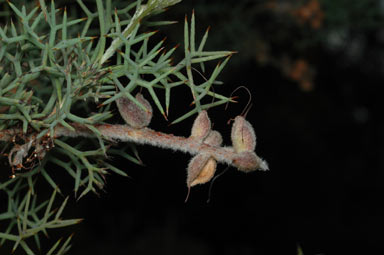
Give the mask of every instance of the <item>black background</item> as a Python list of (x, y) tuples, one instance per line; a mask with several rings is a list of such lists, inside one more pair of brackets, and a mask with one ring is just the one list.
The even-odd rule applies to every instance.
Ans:
[[(357, 29), (350, 32), (351, 38), (362, 35), (365, 39), (365, 47), (361, 50), (360, 58), (352, 60), (346, 57), (348, 42), (340, 50), (330, 51), (322, 43), (314, 44), (301, 54), (310, 59), (317, 72), (314, 89), (308, 92), (301, 90), (297, 84), (287, 79), (277, 67), (259, 64), (250, 54), (250, 49), (243, 53), (233, 41), (251, 40), (253, 31), (250, 25), (240, 38), (235, 34), (226, 41), (220, 41), (220, 34), (215, 40), (215, 30), (220, 32), (221, 20), (249, 23), (246, 16), (233, 16), (230, 8), (222, 10), (218, 17), (205, 14), (205, 1), (186, 1), (168, 11), (173, 18), (180, 21), (195, 8), (197, 24), (201, 36), (208, 25), (212, 27), (210, 34), (213, 43), (207, 46), (212, 50), (226, 49), (239, 51), (225, 68), (221, 79), (225, 85), (216, 87), (218, 93), (228, 95), (240, 85), (246, 86), (252, 94), (252, 107), (247, 116), (258, 137), (256, 152), (269, 163), (270, 171), (245, 174), (232, 168), (216, 181), (212, 188), (211, 201), (207, 203), (209, 184), (192, 188), (188, 203), (183, 203), (187, 193), (186, 182), (186, 169), (190, 156), (182, 153), (157, 148), (138, 146), (141, 158), (146, 166), (137, 166), (130, 162), (118, 162), (132, 178), (123, 178), (113, 174), (108, 176), (106, 188), (97, 196), (92, 194), (76, 202), (72, 200), (66, 209), (67, 217), (85, 218), (84, 222), (65, 231), (74, 232), (72, 254), (144, 254), (224, 254), (296, 254), (298, 245), (302, 246), (304, 254), (370, 254), (375, 249), (382, 249), (384, 222), (384, 211), (382, 198), (384, 177), (383, 170), (384, 137), (383, 132), (383, 108), (382, 45), (380, 28)], [(223, 106), (208, 110), (215, 129), (222, 133), (225, 144), (230, 145), (230, 126), (226, 121), (240, 114), (246, 105), (249, 97), (245, 90), (238, 90), (239, 103), (230, 105), (226, 111)], [(156, 111), (151, 128), (161, 131), (188, 137), (193, 119), (188, 119), (181, 123), (170, 126)], [(169, 119), (175, 119), (187, 110), (192, 98), (186, 89), (173, 98)], [(181, 21), (163, 33), (168, 35), (169, 48), (181, 41), (183, 25)], [(279, 45), (278, 52), (292, 51), (291, 45), (301, 38), (293, 37), (286, 47)], [(260, 18), (259, 26), (266, 25), (267, 21)], [(218, 165), (218, 172), (224, 170), (226, 166)], [(279, 27), (267, 31), (279, 33)], [(248, 7), (252, 7), (252, 1), (248, 1)]]
[[(146, 167), (137, 167), (130, 164), (126, 166), (133, 179), (124, 179), (117, 176), (110, 176), (105, 194), (98, 198), (87, 198), (79, 203), (79, 209), (86, 219), (76, 237), (75, 254), (93, 253), (102, 254), (109, 252), (116, 254), (296, 254), (298, 244), (302, 247), (305, 254), (367, 254), (381, 248), (383, 223), (382, 190), (383, 184), (383, 88), (381, 70), (381, 51), (380, 28), (363, 28), (350, 31), (351, 39), (361, 36), (365, 38), (365, 47), (361, 50), (359, 59), (352, 59), (347, 56), (348, 42), (339, 50), (331, 51), (321, 43), (315, 44), (299, 53), (311, 60), (316, 69), (315, 88), (309, 92), (302, 91), (295, 82), (290, 81), (276, 67), (260, 64), (250, 56), (250, 50), (243, 53), (235, 42), (252, 39), (252, 25), (240, 37), (220, 41), (222, 35), (215, 35), (215, 30), (222, 31), (222, 26), (235, 22), (253, 25), (247, 18), (231, 13), (231, 8), (221, 9), (217, 16), (204, 15), (207, 2), (196, 1), (183, 3), (168, 12), (176, 19), (181, 21), (186, 12), (190, 17), (191, 9), (195, 8), (197, 24), (201, 36), (206, 26), (211, 25), (211, 49), (227, 49), (239, 51), (225, 68), (222, 77), (225, 86), (216, 88), (218, 92), (228, 95), (240, 85), (245, 85), (251, 92), (253, 105), (247, 117), (254, 127), (258, 138), (257, 153), (268, 161), (271, 170), (267, 172), (242, 173), (232, 168), (214, 183), (210, 204), (206, 203), (209, 185), (193, 188), (188, 203), (183, 203), (187, 190), (185, 186), (186, 168), (190, 155), (147, 147), (138, 147)], [(232, 105), (225, 111), (223, 106), (208, 111), (215, 128), (222, 133), (226, 144), (230, 144), (230, 126), (226, 121), (241, 113), (249, 98), (246, 90), (240, 90), (235, 94), (240, 96), (239, 103)], [(193, 120), (189, 119), (171, 127), (157, 114), (151, 126), (156, 129), (188, 137)], [(187, 90), (172, 100), (170, 119), (174, 119), (184, 113), (191, 98)], [(182, 40), (182, 21), (167, 32), (168, 40), (171, 45)], [(277, 51), (289, 52), (298, 40), (310, 40), (304, 36), (293, 35), (286, 44), (277, 44)], [(253, 24), (263, 26), (269, 21), (258, 17), (259, 24)], [(276, 27), (267, 32), (288, 33)], [(250, 8), (258, 3), (247, 2)], [(226, 167), (219, 164), (218, 172)]]

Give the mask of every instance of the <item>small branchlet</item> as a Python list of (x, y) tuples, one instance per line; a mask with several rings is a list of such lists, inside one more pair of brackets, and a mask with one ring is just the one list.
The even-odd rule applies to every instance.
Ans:
[[(216, 167), (216, 162), (231, 165), (244, 172), (248, 172), (256, 170), (268, 170), (268, 164), (254, 153), (254, 149), (256, 145), (256, 138), (252, 126), (241, 116), (236, 117), (232, 129), (232, 135), (233, 147), (225, 147), (221, 146), (222, 140), (221, 134), (217, 131), (210, 129), (210, 121), (206, 112), (199, 114), (194, 124), (193, 130), (199, 130), (200, 136), (180, 137), (155, 131), (146, 127), (138, 128), (138, 125), (132, 125), (132, 121), (126, 125), (112, 125), (108, 124), (96, 125), (95, 128), (106, 140), (115, 141), (130, 142), (138, 144), (146, 144), (158, 147), (172, 149), (176, 151), (182, 151), (196, 156), (191, 160), (188, 169), (187, 185), (192, 186), (208, 182), (213, 177)], [(60, 125), (55, 128), (54, 135), (54, 139), (65, 136), (70, 137), (95, 137), (95, 134), (86, 125), (75, 123), (70, 123), (74, 130), (72, 130)], [(21, 162), (26, 155), (22, 150), (13, 157), (15, 162)], [(146, 118), (142, 115), (147, 113), (143, 111), (137, 111), (135, 118), (141, 120)], [(0, 131), (0, 139), (6, 136), (1, 133), (6, 131)], [(124, 108), (128, 108), (121, 102), (120, 109)], [(124, 102), (128, 104), (132, 103), (128, 101)]]

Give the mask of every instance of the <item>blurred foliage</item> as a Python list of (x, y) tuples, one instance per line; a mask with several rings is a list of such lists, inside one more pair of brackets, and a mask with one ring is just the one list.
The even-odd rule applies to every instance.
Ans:
[[(235, 3), (215, 0), (196, 0), (189, 3), (185, 2), (182, 6), (177, 6), (171, 16), (178, 12), (180, 16), (189, 8), (195, 8), (200, 24), (209, 24), (214, 32), (207, 46), (212, 48), (221, 47), (230, 47), (240, 52), (231, 62), (231, 67), (240, 69), (246, 63), (257, 63), (259, 67), (266, 66), (271, 66), (278, 69), (287, 79), (297, 83), (302, 90), (311, 91), (315, 87), (317, 71), (316, 67), (322, 52), (332, 55), (342, 56), (339, 65), (359, 65), (359, 69), (371, 71), (373, 66), (377, 67), (383, 53), (381, 45), (384, 39), (382, 27), (384, 10), (384, 4), (382, 0), (369, 0), (365, 1), (353, 0), (343, 0), (337, 1), (327, 0), (240, 0)], [(374, 49), (369, 42), (374, 37), (381, 43)], [(173, 31), (174, 38), (178, 38), (177, 31)]]

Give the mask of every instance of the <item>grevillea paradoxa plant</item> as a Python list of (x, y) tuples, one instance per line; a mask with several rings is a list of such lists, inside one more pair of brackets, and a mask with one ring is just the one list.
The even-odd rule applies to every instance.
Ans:
[[(33, 1), (25, 6), (15, 1), (0, 1), (0, 128), (1, 158), (5, 166), (1, 168), (0, 191), (8, 196), (7, 207), (0, 214), (0, 222), (5, 228), (0, 228), (0, 244), (13, 241), (13, 250), (21, 248), (29, 255), (40, 249), (40, 237), (51, 228), (59, 228), (78, 223), (81, 219), (63, 219), (62, 216), (68, 197), (56, 208), (57, 199), (56, 194), (62, 192), (52, 169), (66, 171), (73, 179), (74, 191), (78, 199), (92, 191), (96, 192), (104, 186), (104, 176), (112, 171), (126, 177), (125, 172), (114, 165), (113, 156), (121, 157), (139, 164), (134, 144), (143, 144), (185, 152), (193, 155), (187, 169), (187, 188), (206, 183), (213, 178), (218, 163), (226, 164), (244, 172), (269, 169), (266, 163), (255, 154), (256, 138), (251, 124), (242, 116), (235, 117), (231, 134), (232, 146), (222, 146), (222, 137), (218, 131), (213, 130), (207, 109), (233, 101), (232, 97), (227, 97), (212, 89), (218, 82), (216, 78), (223, 69), (233, 52), (229, 51), (205, 51), (204, 46), (208, 36), (208, 29), (199, 44), (195, 43), (195, 18), (192, 13), (191, 26), (185, 19), (184, 32), (184, 58), (176, 64), (172, 64), (171, 57), (177, 46), (167, 51), (163, 48), (164, 40), (153, 44), (150, 37), (155, 34), (151, 27), (175, 23), (170, 21), (150, 21), (151, 17), (181, 0), (149, 0), (144, 3), (138, 0), (128, 4), (124, 1), (96, 0), (94, 5), (77, 0), (78, 9), (72, 2), (67, 8), (58, 1)], [(190, 89), (193, 109), (174, 120), (173, 124), (195, 115), (190, 137), (180, 137), (148, 128), (156, 109), (167, 119), (173, 96), (179, 88), (186, 86)], [(35, 186), (40, 181), (52, 187), (52, 194), (49, 200), (45, 201), (38, 197)], [(71, 237), (62, 243), (57, 242), (44, 254), (65, 254), (69, 250)], [(202, 84), (195, 84), (193, 76), (195, 67), (199, 67), (208, 77)], [(204, 62), (225, 58), (209, 75), (205, 72)], [(126, 124), (116, 124), (115, 114)]]

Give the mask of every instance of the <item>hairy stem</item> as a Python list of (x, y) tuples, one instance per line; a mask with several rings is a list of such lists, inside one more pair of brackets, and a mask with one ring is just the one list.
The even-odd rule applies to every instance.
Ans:
[[(106, 140), (128, 142), (139, 144), (145, 144), (173, 150), (180, 151), (194, 155), (201, 153), (209, 155), (219, 162), (227, 164), (236, 167), (235, 161), (239, 154), (234, 151), (232, 147), (228, 147), (212, 146), (192, 137), (187, 138), (164, 133), (147, 128), (136, 129), (126, 125), (118, 125), (104, 124), (95, 126), (101, 134)], [(72, 131), (62, 126), (56, 126), (53, 138), (66, 137), (95, 137), (94, 133), (84, 125), (76, 123), (71, 123), (71, 125), (76, 131)], [(10, 141), (14, 134), (20, 133), (21, 130), (10, 129), (6, 130), (0, 131), (0, 141)], [(263, 160), (257, 156), (257, 161), (262, 165)], [(257, 165), (254, 169), (259, 169), (261, 165)]]

